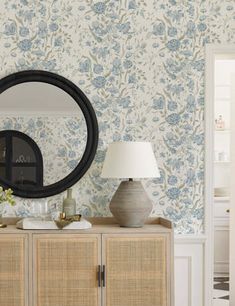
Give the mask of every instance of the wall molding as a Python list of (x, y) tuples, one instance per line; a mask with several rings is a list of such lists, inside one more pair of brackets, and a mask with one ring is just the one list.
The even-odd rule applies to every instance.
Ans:
[[(215, 218), (214, 223), (214, 231), (215, 235), (217, 232), (227, 232), (227, 235), (229, 235), (229, 222), (228, 218)], [(216, 260), (216, 256), (215, 255), (214, 264), (214, 270), (216, 274), (219, 273), (229, 273), (229, 260)], [(216, 244), (215, 246), (215, 254), (216, 254), (221, 251), (218, 249), (216, 249)], [(225, 234), (226, 236), (226, 233)]]
[(201, 234), (197, 235), (190, 235), (192, 234), (186, 235), (177, 234), (174, 236), (175, 242), (175, 244), (183, 244), (181, 243), (188, 244), (192, 244), (199, 243), (197, 244), (205, 243), (207, 238), (206, 235)]
[[(205, 261), (205, 251), (206, 235), (175, 235), (175, 300), (175, 306), (208, 306), (204, 302), (204, 289), (205, 275), (204, 271)], [(184, 276), (182, 279), (182, 275)]]
[(205, 122), (205, 169), (204, 173), (205, 189), (205, 197), (204, 201), (205, 215), (205, 233), (206, 237), (205, 250), (205, 282), (204, 286), (205, 294), (204, 304), (207, 306), (212, 306), (213, 302), (213, 280), (214, 258), (214, 222), (213, 218), (214, 214), (214, 209), (213, 205), (214, 197), (214, 184), (213, 177), (214, 171), (213, 167), (214, 133), (214, 62), (216, 56), (221, 55), (234, 56), (235, 52), (235, 46), (231, 44), (207, 44), (205, 48)]
[[(191, 304), (192, 298), (192, 256), (177, 256), (175, 259), (176, 263), (178, 259), (179, 260), (185, 260), (187, 261), (188, 269), (188, 288), (187, 292), (188, 296), (188, 306), (192, 306), (192, 302)], [(178, 306), (177, 304), (176, 306)]]

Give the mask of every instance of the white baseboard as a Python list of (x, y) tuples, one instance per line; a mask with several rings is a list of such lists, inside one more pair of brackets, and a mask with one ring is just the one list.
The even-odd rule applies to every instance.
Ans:
[(176, 235), (175, 238), (175, 306), (206, 306), (204, 303), (204, 295), (205, 273), (204, 269), (205, 263), (205, 243), (206, 239), (205, 236), (180, 235)]

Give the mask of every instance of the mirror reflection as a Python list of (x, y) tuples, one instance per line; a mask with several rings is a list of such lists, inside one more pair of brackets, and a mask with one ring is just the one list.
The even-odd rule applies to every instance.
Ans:
[(87, 130), (85, 118), (81, 110), (78, 105), (71, 96), (61, 89), (53, 85), (41, 82), (26, 82), (9, 88), (0, 95), (0, 177), (17, 185), (23, 185), (27, 187), (51, 185), (61, 180), (71, 173), (76, 167), (80, 161), (85, 150), (87, 139)]
[(17, 186), (26, 187), (43, 187), (43, 158), (40, 149), (34, 140), (25, 134), (21, 132), (12, 130), (7, 130), (5, 131), (0, 131), (0, 176), (7, 181), (12, 183)]

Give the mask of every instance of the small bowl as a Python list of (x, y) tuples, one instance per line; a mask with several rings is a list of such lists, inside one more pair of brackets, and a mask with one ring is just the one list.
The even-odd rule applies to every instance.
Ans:
[(62, 229), (71, 223), (71, 221), (67, 220), (54, 220), (54, 221), (56, 224), (58, 228), (58, 229)]

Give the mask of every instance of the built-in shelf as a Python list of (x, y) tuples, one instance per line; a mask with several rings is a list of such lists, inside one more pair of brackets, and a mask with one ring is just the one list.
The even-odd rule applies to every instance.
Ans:
[(222, 202), (229, 201), (230, 201), (230, 197), (229, 196), (223, 197), (214, 196), (214, 202), (219, 202), (224, 201)]
[(231, 101), (231, 98), (223, 98), (225, 97), (221, 98), (217, 98), (216, 96), (215, 100), (217, 103), (217, 101), (221, 102), (226, 101)]
[(231, 162), (229, 161), (214, 161), (215, 164), (229, 164)]
[(222, 129), (224, 130), (220, 129), (222, 130), (218, 129), (213, 130), (217, 133), (228, 133), (232, 130), (228, 129)]

